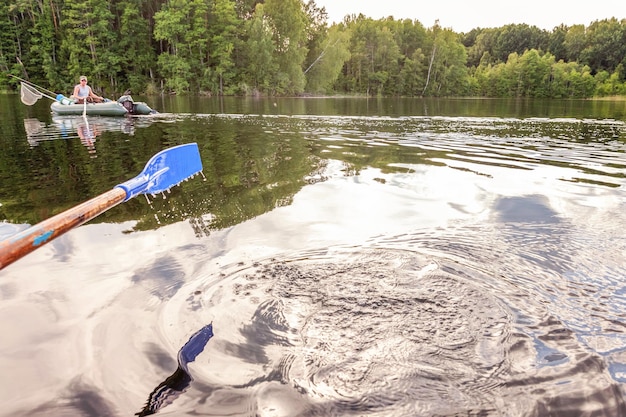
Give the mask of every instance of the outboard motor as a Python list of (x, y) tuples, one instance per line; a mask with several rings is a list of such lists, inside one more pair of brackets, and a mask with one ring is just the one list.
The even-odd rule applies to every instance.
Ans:
[(122, 96), (118, 98), (117, 102), (121, 104), (122, 104), (122, 106), (128, 110), (129, 114), (133, 114), (134, 112), (134, 103), (131, 94), (131, 89), (127, 89)]

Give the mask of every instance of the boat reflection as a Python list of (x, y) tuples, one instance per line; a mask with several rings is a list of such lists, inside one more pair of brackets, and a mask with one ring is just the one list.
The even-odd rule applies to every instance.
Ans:
[(95, 141), (96, 137), (107, 131), (114, 132), (120, 132), (133, 136), (136, 128), (150, 126), (153, 122), (152, 118), (145, 117), (117, 117), (95, 116), (52, 116), (52, 123), (45, 123), (36, 118), (28, 118), (24, 119), (24, 124), (27, 140), (31, 147), (38, 146), (40, 142), (51, 140), (79, 138), (84, 145), (91, 151), (95, 152)]

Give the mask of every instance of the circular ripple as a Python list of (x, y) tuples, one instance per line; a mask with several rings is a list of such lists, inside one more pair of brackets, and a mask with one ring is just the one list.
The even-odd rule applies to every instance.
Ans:
[[(215, 366), (208, 366), (199, 371), (205, 382), (241, 387), (253, 386), (264, 380), (275, 380), (289, 386), (306, 400), (308, 409), (343, 414), (350, 412), (370, 414), (396, 412), (445, 412), (470, 408), (483, 394), (499, 384), (498, 374), (505, 361), (511, 327), (511, 313), (497, 299), (465, 279), (443, 272), (435, 261), (411, 252), (387, 250), (361, 250), (356, 253), (335, 253), (283, 261), (270, 261), (227, 274), (219, 283), (195, 292), (190, 303), (202, 303), (202, 310), (212, 316), (216, 337), (207, 347), (206, 355)], [(220, 362), (229, 364), (220, 371)]]
[[(190, 368), (196, 390), (190, 409), (208, 415), (250, 415), (267, 416), (342, 415), (421, 416), (461, 414), (523, 416), (567, 413), (573, 407), (586, 407), (604, 416), (625, 408), (615, 384), (611, 381), (602, 358), (585, 350), (584, 345), (538, 301), (530, 299), (523, 302), (533, 307), (509, 304), (521, 300), (520, 296), (508, 297), (504, 285), (492, 286), (494, 278), (478, 270), (441, 258), (405, 250), (361, 249), (335, 249), (293, 258), (225, 267), (217, 283), (214, 277), (189, 291), (183, 307), (196, 316), (213, 322), (215, 335)], [(531, 318), (519, 311), (534, 312)], [(512, 287), (508, 295), (519, 291)]]

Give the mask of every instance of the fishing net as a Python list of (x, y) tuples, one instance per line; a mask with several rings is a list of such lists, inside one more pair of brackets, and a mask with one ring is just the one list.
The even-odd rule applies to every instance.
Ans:
[(33, 87), (29, 86), (23, 82), (21, 84), (21, 101), (26, 105), (32, 105), (44, 96), (41, 93)]

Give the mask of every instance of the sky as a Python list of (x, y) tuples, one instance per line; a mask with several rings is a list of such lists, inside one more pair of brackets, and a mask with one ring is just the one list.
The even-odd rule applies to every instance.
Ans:
[(438, 18), (441, 27), (450, 28), (456, 32), (467, 32), (476, 27), (485, 28), (524, 23), (538, 27), (549, 31), (561, 24), (571, 25), (580, 24), (587, 26), (593, 21), (614, 17), (620, 20), (626, 18), (626, 2), (622, 0), (605, 0), (596, 2), (582, 2), (574, 0), (527, 0), (513, 3), (501, 0), (475, 0), (471, 1), (455, 0), (433, 0), (420, 2), (408, 0), (315, 0), (316, 6), (326, 8), (329, 23), (341, 22), (346, 15), (360, 13), (375, 20), (393, 15), (396, 20), (406, 18), (418, 21), (427, 28), (432, 27)]

